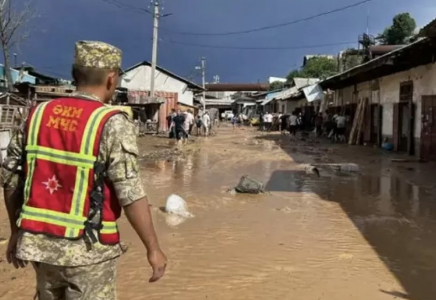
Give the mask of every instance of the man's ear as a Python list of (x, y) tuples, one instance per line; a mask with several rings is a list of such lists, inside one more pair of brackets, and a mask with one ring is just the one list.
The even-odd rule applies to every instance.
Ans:
[(118, 84), (118, 76), (116, 72), (115, 71), (111, 71), (108, 73), (107, 82), (107, 89), (110, 90), (117, 86)]

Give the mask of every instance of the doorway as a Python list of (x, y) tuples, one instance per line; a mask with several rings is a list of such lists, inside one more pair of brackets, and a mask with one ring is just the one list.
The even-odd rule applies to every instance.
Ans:
[(421, 136), (420, 155), (422, 159), (433, 161), (436, 161), (436, 105), (436, 96), (422, 96), (422, 117), (421, 121), (422, 123)]
[(381, 134), (382, 134), (381, 130), (382, 118), (382, 106), (378, 104), (371, 104), (366, 111), (365, 122), (364, 142), (369, 144), (376, 145), (381, 145), (381, 141), (382, 139)]
[(414, 113), (414, 105), (411, 101), (407, 103), (394, 103), (394, 114), (393, 116), (394, 120), (393, 129), (394, 151), (406, 153), (410, 155), (414, 155), (414, 138), (413, 134), (414, 130), (413, 126), (415, 118)]

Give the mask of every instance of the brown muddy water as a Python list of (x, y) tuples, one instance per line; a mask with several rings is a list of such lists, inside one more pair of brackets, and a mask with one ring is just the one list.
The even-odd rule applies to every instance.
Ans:
[[(419, 185), (415, 179), (419, 176), (428, 178), (433, 173), (416, 166), (393, 167), (373, 150), (364, 150), (305, 142), (290, 143), (287, 136), (269, 135), (254, 139), (256, 133), (247, 129), (234, 133), (228, 128), (222, 128), (216, 137), (204, 139), (188, 146), (188, 154), (175, 159), (142, 162), (142, 175), (153, 209), (154, 220), (162, 246), (169, 259), (168, 272), (163, 280), (153, 285), (147, 283), (150, 272), (143, 247), (124, 218), (120, 222), (123, 240), (130, 246), (129, 251), (119, 260), (118, 291), (120, 300), (159, 299), (262, 299), (335, 300), (400, 299), (427, 300), (436, 298), (436, 209), (433, 185)], [(2, 261), (0, 267), (0, 299), (30, 299), (34, 291), (34, 276), (31, 269), (16, 271)], [(360, 150), (364, 159), (356, 160), (363, 171), (359, 174), (331, 172), (321, 168), (321, 177), (306, 175), (303, 164), (314, 162), (355, 162)], [(195, 217), (182, 222), (161, 212), (159, 208), (165, 205), (166, 198), (174, 192), (185, 199)], [(265, 182), (268, 192), (262, 195), (232, 195), (228, 192), (245, 173)], [(3, 208), (0, 234), (7, 236), (5, 214)], [(0, 245), (3, 254), (6, 245)]]

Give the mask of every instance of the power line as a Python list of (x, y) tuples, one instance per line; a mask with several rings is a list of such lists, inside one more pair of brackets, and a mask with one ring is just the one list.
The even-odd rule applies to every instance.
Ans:
[(311, 16), (287, 22), (271, 25), (261, 27), (257, 28), (238, 31), (233, 31), (217, 33), (210, 33), (188, 32), (182, 32), (172, 31), (162, 28), (160, 29), (167, 32), (184, 35), (208, 36), (214, 36), (235, 35), (244, 34), (272, 29), (275, 28), (283, 27), (307, 21), (324, 16), (356, 7), (372, 1), (374, 0), (363, 0), (356, 3), (342, 7), (338, 8)]
[(145, 13), (148, 14), (153, 15), (153, 13), (147, 9), (139, 7), (134, 6), (129, 4), (123, 3), (116, 0), (100, 0), (102, 1), (117, 7), (121, 9), (126, 9), (134, 11), (141, 13)]
[(199, 44), (182, 42), (173, 40), (161, 39), (162, 41), (170, 43), (177, 44), (185, 46), (205, 48), (220, 49), (246, 50), (293, 50), (300, 49), (319, 48), (332, 46), (345, 45), (356, 43), (356, 41), (350, 42), (332, 43), (328, 44), (308, 45), (297, 46), (275, 47), (243, 47), (235, 46), (215, 45)]
[[(338, 8), (325, 12), (314, 15), (308, 17), (302, 18), (287, 22), (250, 29), (238, 31), (233, 31), (217, 33), (211, 33), (189, 32), (181, 32), (169, 30), (164, 28), (160, 28), (160, 30), (170, 33), (183, 35), (204, 36), (216, 36), (233, 35), (244, 34), (272, 29), (275, 28), (284, 27), (300, 23), (314, 19), (346, 10), (356, 7), (360, 6), (366, 3), (372, 2), (374, 0), (363, 0), (356, 3)], [(116, 0), (100, 0), (102, 1), (115, 6), (121, 9), (126, 9), (134, 11), (145, 14), (153, 15), (153, 12), (147, 9), (143, 8), (120, 2)]]

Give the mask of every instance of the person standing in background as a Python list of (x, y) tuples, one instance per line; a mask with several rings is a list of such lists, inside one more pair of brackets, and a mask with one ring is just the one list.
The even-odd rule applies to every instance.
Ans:
[(235, 131), (238, 123), (238, 119), (239, 119), (237, 115), (234, 115), (231, 120), (232, 126), (233, 127), (233, 131)]
[(281, 134), (284, 135), (286, 134), (286, 132), (289, 128), (288, 129), (289, 123), (289, 115), (285, 114), (283, 114), (282, 116), (281, 114), (280, 121), (279, 119), (281, 125), (280, 126)]
[(208, 136), (209, 134), (210, 127), (211, 125), (211, 120), (208, 111), (205, 111), (202, 118), (202, 123), (205, 136)]
[(192, 134), (192, 130), (194, 123), (194, 115), (193, 115), (191, 110), (189, 109), (188, 109), (185, 115), (185, 129), (189, 136), (190, 135)]
[(177, 140), (177, 144), (179, 145), (181, 144), (187, 139), (188, 135), (186, 131), (185, 130), (185, 114), (182, 113), (180, 109), (177, 110), (177, 115), (173, 118), (173, 122), (172, 127), (173, 127), (175, 132), (175, 136)]
[(197, 129), (197, 136), (201, 135), (200, 134), (200, 133), (202, 126), (202, 119), (200, 115), (197, 115), (196, 121), (195, 121)]
[(267, 112), (265, 115), (265, 123), (266, 131), (271, 131), (272, 124), (273, 120), (273, 115)]
[(292, 113), (289, 119), (289, 131), (291, 136), (291, 140), (295, 138), (297, 130), (298, 124), (298, 118), (295, 113), (296, 112), (292, 112)]

